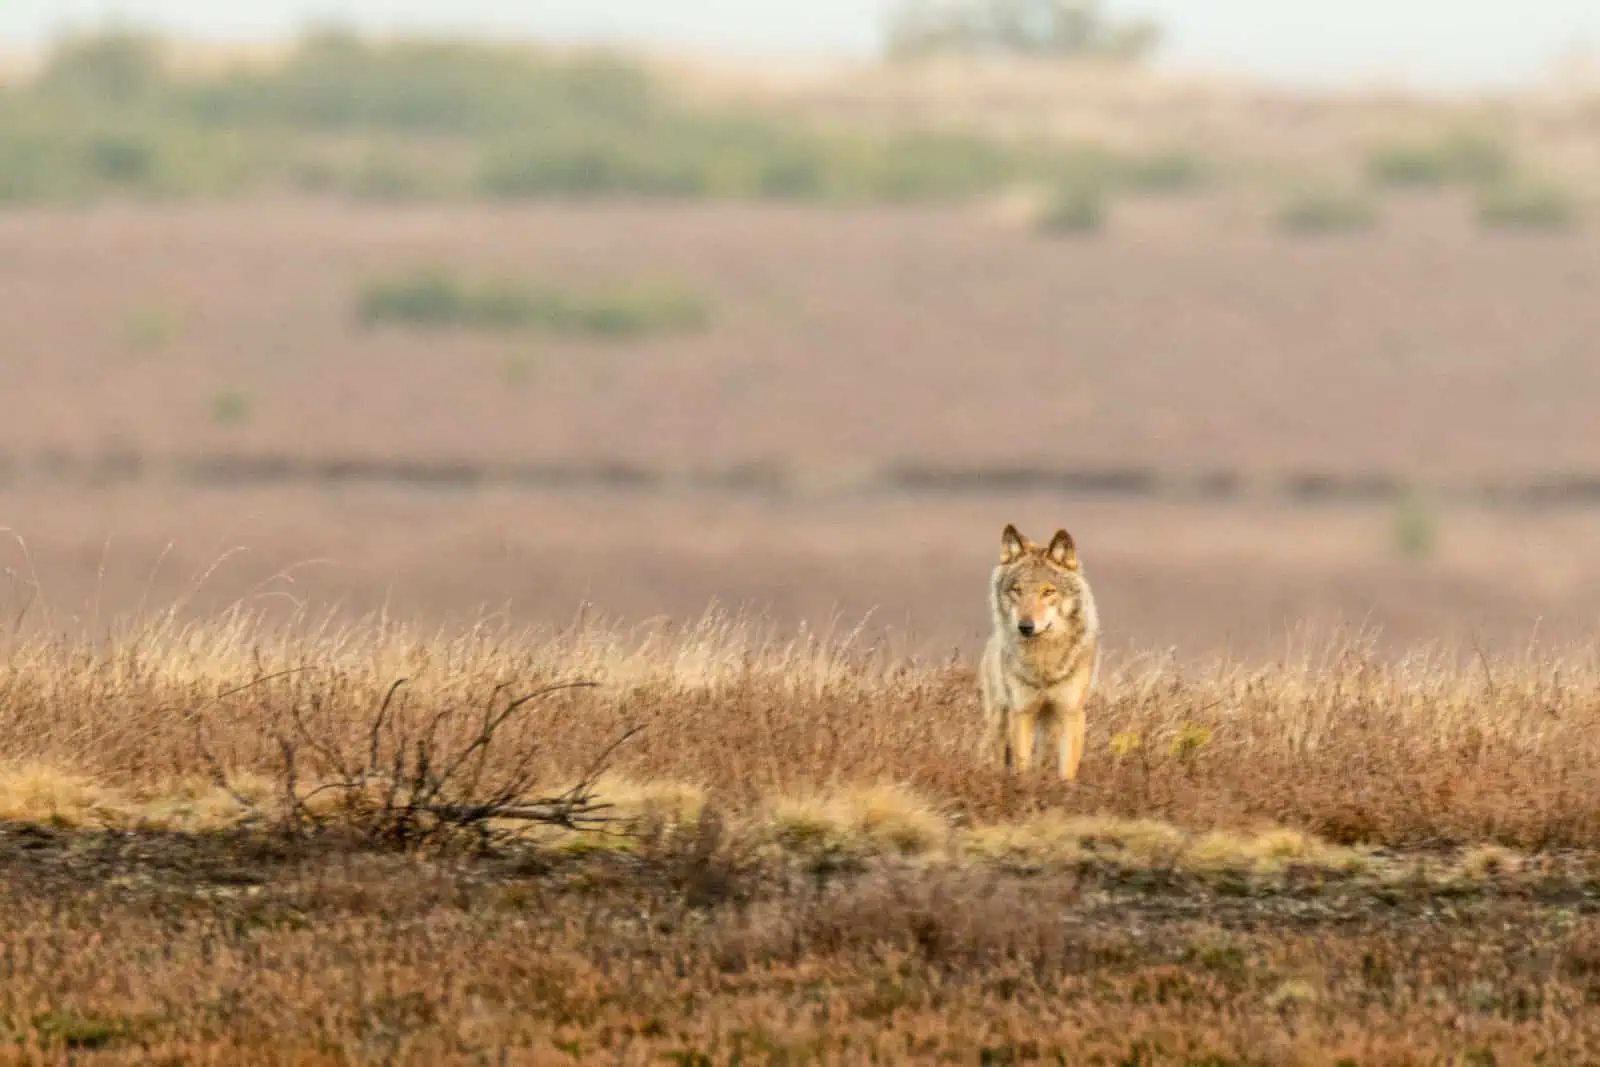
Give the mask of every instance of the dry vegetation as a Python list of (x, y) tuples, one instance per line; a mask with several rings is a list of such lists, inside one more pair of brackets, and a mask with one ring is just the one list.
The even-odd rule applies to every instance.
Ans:
[[(567, 786), (614, 738), (640, 731), (608, 761), (609, 773), (637, 783), (677, 782), (735, 810), (751, 811), (781, 799), (892, 786), (916, 796), (932, 815), (956, 825), (1025, 819), (1043, 811), (1163, 820), (1190, 834), (1282, 824), (1339, 844), (1396, 848), (1491, 843), (1526, 850), (1585, 847), (1600, 835), (1595, 724), (1600, 714), (1600, 667), (1585, 659), (1490, 661), (1447, 670), (1425, 658), (1381, 660), (1354, 643), (1329, 655), (1266, 668), (1174, 666), (1164, 658), (1125, 661), (1104, 681), (1091, 718), (1089, 768), (1077, 785), (1011, 778), (974, 763), (977, 735), (968, 665), (917, 664), (815, 637), (775, 643), (753, 628), (717, 619), (679, 631), (666, 624), (625, 634), (586, 625), (541, 638), (489, 625), (464, 637), (430, 638), (380, 626), (306, 632), (306, 624), (264, 635), (242, 618), (231, 624), (133, 634), (98, 652), (46, 643), (14, 650), (0, 692), (9, 763), (53, 767), (129, 797), (213, 774), (213, 763), (253, 780), (281, 774), (285, 740), (299, 747), (302, 779), (331, 774), (335, 753), (366, 753), (371, 726), (387, 703), (386, 747), (433, 724), (440, 754), (476, 738), (486, 710), (498, 714), (515, 697), (581, 681), (594, 687), (550, 692), (509, 720), (493, 747), (503, 760), (528, 751), (529, 786)], [(826, 821), (829, 804), (805, 808)]]
[[(1566, 640), (1592, 628), (1594, 515), (1532, 508), (1595, 498), (1588, 302), (1600, 259), (1574, 188), (1600, 168), (1578, 96), (1464, 106), (1370, 95), (1311, 100), (1124, 70), (914, 65), (796, 79), (788, 72), (654, 74), (606, 59), (423, 42), (368, 44), (333, 34), (247, 65), (166, 63), (155, 41), (115, 36), (68, 43), (26, 81), (0, 88), (1, 314), (11, 324), (0, 392), (31, 398), (0, 426), (6, 528), (0, 718), (0, 1062), (213, 1063), (921, 1062), (1165, 1064), (1597, 1062), (1600, 1048), (1600, 663), (1591, 651), (1506, 657), (1535, 618)], [(909, 656), (916, 636), (970, 648), (982, 578), (1001, 507), (1060, 517), (1064, 479), (1116, 635), (1078, 784), (1011, 777), (975, 761), (979, 718), (969, 657)], [(588, 597), (633, 617), (682, 617), (713, 595), (797, 619), (883, 607), (886, 620), (845, 640), (712, 616), (698, 625), (408, 628), (486, 603), (545, 621)], [(1384, 624), (1383, 637), (1275, 659), (1284, 624), (1326, 614)], [(183, 589), (173, 613), (105, 627), (101, 613)], [(244, 206), (125, 202), (252, 192)], [(990, 197), (1061, 237), (997, 224)], [(1306, 507), (1329, 484), (1353, 487), (1355, 504)], [(1427, 638), (1477, 653), (1452, 659), (1404, 650)], [(356, 606), (319, 622), (302, 605), (341, 596)], [(251, 609), (191, 622), (238, 595)], [(1128, 490), (1096, 499), (1074, 477)]]
[[(1538, 1052), (1593, 1056), (1600, 1040), (1582, 1006), (1597, 994), (1596, 919), (1600, 670), (1592, 660), (1483, 660), (1464, 673), (1422, 660), (1381, 664), (1355, 644), (1303, 664), (1185, 671), (1159, 660), (1116, 663), (1091, 713), (1090, 755), (1080, 784), (1011, 779), (974, 761), (977, 719), (967, 665), (902, 661), (837, 639), (781, 638), (724, 618), (624, 633), (596, 624), (531, 634), (488, 625), (458, 636), (410, 633), (390, 625), (268, 627), (241, 616), (191, 628), (163, 618), (95, 642), (15, 640), (0, 675), (0, 723), (9, 769), (0, 780), (0, 947), (9, 980), (0, 996), (1, 1057), (26, 1063), (95, 1051), (107, 1062), (625, 1062), (957, 1061), (1155, 1063), (1525, 1061)], [(497, 817), (483, 834), (430, 834), (379, 820), (389, 767), (413, 766), (426, 736), (435, 769), (471, 765), (451, 803), (500, 793), (500, 816), (587, 780), (586, 810), (609, 821), (580, 827)], [(483, 748), (485, 715), (512, 710)], [(326, 791), (354, 769), (363, 789)]]

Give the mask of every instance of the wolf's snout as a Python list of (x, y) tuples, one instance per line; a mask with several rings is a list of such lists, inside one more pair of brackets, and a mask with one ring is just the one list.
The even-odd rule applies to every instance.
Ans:
[(1018, 629), (1021, 635), (1025, 637), (1032, 637), (1036, 632), (1036, 625), (1034, 621), (1030, 619), (1025, 619), (1018, 622)]

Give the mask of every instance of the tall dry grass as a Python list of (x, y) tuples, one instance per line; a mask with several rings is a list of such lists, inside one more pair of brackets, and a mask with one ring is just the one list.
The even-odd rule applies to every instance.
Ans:
[(636, 727), (642, 732), (612, 755), (608, 769), (615, 779), (680, 787), (732, 811), (792, 798), (896, 787), (947, 823), (1000, 822), (1048, 813), (1160, 820), (1190, 833), (1281, 825), (1345, 844), (1400, 846), (1482, 842), (1525, 850), (1594, 846), (1600, 837), (1600, 667), (1589, 653), (1453, 663), (1428, 654), (1383, 661), (1358, 641), (1257, 669), (1225, 663), (1187, 670), (1158, 655), (1110, 663), (1090, 707), (1088, 755), (1078, 783), (1009, 774), (978, 759), (980, 713), (970, 664), (906, 660), (866, 646), (851, 633), (778, 634), (758, 624), (714, 615), (688, 626), (665, 623), (632, 629), (583, 620), (561, 631), (520, 631), (492, 622), (452, 634), (428, 634), (387, 623), (267, 626), (237, 613), (209, 624), (129, 626), (94, 644), (66, 638), (14, 638), (0, 663), (0, 735), (7, 764), (55, 769), (101, 788), (143, 793), (225, 773), (235, 782), (261, 782), (282, 774), (284, 738), (361, 751), (391, 690), (390, 724), (435, 724), (442, 744), (467, 744), (494, 703), (562, 683), (586, 681), (595, 688), (551, 694), (508, 723), (488, 762), (526, 759), (536, 782), (558, 789), (586, 771), (609, 743)]

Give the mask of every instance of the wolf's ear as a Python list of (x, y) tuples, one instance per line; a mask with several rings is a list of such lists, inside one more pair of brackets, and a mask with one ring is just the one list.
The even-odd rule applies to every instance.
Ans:
[(1050, 544), (1047, 554), (1048, 559), (1057, 565), (1073, 571), (1077, 570), (1079, 566), (1075, 543), (1069, 533), (1064, 529), (1058, 531)]
[(1027, 542), (1017, 530), (1014, 525), (1008, 525), (1005, 529), (1002, 536), (1002, 564), (1009, 564), (1017, 560), (1026, 552)]

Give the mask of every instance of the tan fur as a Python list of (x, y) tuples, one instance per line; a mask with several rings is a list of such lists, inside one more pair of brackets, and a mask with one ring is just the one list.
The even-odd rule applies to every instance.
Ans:
[[(1002, 755), (1007, 766), (1025, 772), (1034, 766), (1036, 737), (1041, 730), (1056, 744), (1060, 777), (1075, 780), (1084, 751), (1085, 704), (1098, 674), (1099, 620), (1093, 596), (1080, 564), (1072, 537), (1062, 529), (1045, 548), (1026, 540), (1013, 526), (1007, 526), (1002, 538), (1002, 558), (991, 577), (990, 602), (994, 629), (979, 670), (986, 722), (985, 747), (990, 757)], [(1032, 636), (1024, 633), (1023, 626), (1033, 627)]]

